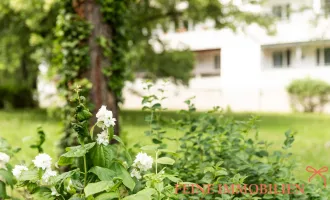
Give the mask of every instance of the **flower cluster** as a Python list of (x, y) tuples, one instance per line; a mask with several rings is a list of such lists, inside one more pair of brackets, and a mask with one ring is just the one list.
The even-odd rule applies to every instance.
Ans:
[(153, 158), (145, 153), (142, 153), (142, 152), (138, 154), (137, 155), (132, 166), (134, 167), (132, 171), (131, 172), (131, 177), (136, 177), (137, 179), (141, 179), (141, 172), (144, 172), (152, 168), (153, 160)]
[[(32, 161), (35, 166), (36, 167), (42, 170), (44, 170), (44, 173), (41, 178), (45, 183), (48, 183), (50, 178), (56, 176), (57, 174), (55, 170), (54, 172), (51, 168), (52, 163), (52, 159), (48, 154), (42, 153), (38, 155), (37, 155), (33, 161), (32, 159)], [(18, 179), (20, 179), (20, 177), (23, 171), (28, 171), (28, 168), (24, 165), (16, 165), (12, 171), (13, 175)]]
[(6, 168), (6, 164), (9, 162), (10, 158), (10, 156), (5, 153), (0, 152), (0, 170), (2, 168)]
[(106, 146), (109, 145), (109, 137), (108, 132), (104, 130), (104, 131), (101, 132), (101, 133), (97, 135), (97, 139), (96, 140), (99, 145), (102, 144)]
[(103, 131), (97, 135), (97, 139), (96, 140), (99, 145), (103, 144), (104, 145), (106, 146), (109, 145), (109, 141), (108, 128), (112, 127), (110, 126), (115, 126), (116, 119), (112, 117), (114, 116), (113, 115), (112, 111), (107, 110), (106, 108), (107, 107), (103, 105), (99, 110), (96, 115), (97, 119), (97, 126), (98, 126), (103, 129)]
[(97, 119), (97, 123), (99, 127), (101, 127), (104, 131), (107, 127), (108, 128), (111, 126), (115, 126), (116, 119), (112, 117), (114, 116), (113, 115), (112, 111), (106, 109), (106, 106), (103, 105), (99, 110), (96, 115)]
[(16, 165), (12, 171), (13, 174), (18, 180), (21, 175), (23, 171), (28, 171), (28, 168), (24, 165)]
[(34, 158), (36, 159), (32, 161), (37, 168), (39, 168), (44, 169), (42, 170), (49, 169), (51, 167), (52, 159), (48, 154), (43, 153), (38, 155)]

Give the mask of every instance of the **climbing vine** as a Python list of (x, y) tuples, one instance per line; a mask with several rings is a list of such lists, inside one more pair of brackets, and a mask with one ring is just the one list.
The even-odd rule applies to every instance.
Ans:
[[(70, 100), (76, 98), (73, 89), (79, 85), (81, 89), (81, 95), (88, 97), (92, 84), (87, 78), (88, 71), (90, 66), (90, 51), (88, 42), (93, 26), (81, 16), (81, 10), (77, 10), (77, 2), (82, 3), (79, 1), (66, 0), (62, 2), (62, 8), (57, 18), (57, 25), (56, 30), (57, 40), (55, 44), (55, 50), (54, 54), (57, 55), (54, 59), (56, 66), (56, 73), (60, 74), (59, 89), (64, 96), (67, 103), (64, 108), (63, 119), (65, 130), (65, 135), (62, 139), (61, 144), (62, 148), (69, 146), (76, 142), (70, 123), (74, 112), (74, 106)], [(111, 65), (102, 68), (103, 75), (108, 79), (108, 90), (114, 92), (116, 99), (116, 103), (123, 101), (122, 92), (125, 80), (129, 79), (130, 73), (127, 66), (128, 60), (127, 52), (129, 47), (128, 43), (127, 32), (124, 27), (127, 27), (127, 20), (123, 17), (126, 13), (130, 0), (117, 1), (109, 0), (104, 1), (98, 1), (103, 15), (103, 21), (111, 26), (111, 39), (100, 35), (97, 39), (98, 44), (102, 49), (103, 56), (109, 59)], [(90, 102), (92, 101), (87, 101), (92, 111), (94, 106)]]
[(74, 111), (74, 106), (71, 100), (76, 96), (72, 89), (79, 85), (82, 87), (81, 94), (87, 97), (91, 86), (90, 82), (85, 77), (89, 64), (89, 51), (88, 40), (91, 30), (91, 25), (75, 13), (74, 9), (73, 9), (71, 0), (62, 1), (62, 2), (62, 7), (57, 18), (57, 22), (55, 31), (57, 38), (54, 45), (54, 56), (53, 63), (56, 68), (56, 73), (59, 74), (60, 78), (58, 85), (59, 92), (65, 97), (66, 103), (63, 109), (63, 116), (64, 130), (65, 134), (61, 141), (61, 147), (66, 147), (72, 145), (75, 141), (73, 131), (71, 128), (70, 120), (71, 122)]

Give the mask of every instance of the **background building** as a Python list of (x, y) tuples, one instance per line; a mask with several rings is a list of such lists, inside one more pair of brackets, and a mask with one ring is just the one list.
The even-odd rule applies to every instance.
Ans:
[[(179, 48), (188, 47), (196, 54), (196, 64), (189, 87), (169, 85), (167, 91), (169, 99), (165, 104), (170, 109), (182, 108), (184, 100), (192, 96), (196, 96), (196, 106), (200, 109), (209, 109), (216, 105), (224, 108), (229, 107), (235, 111), (260, 111), (287, 112), (291, 111), (290, 102), (286, 90), (287, 85), (294, 79), (308, 77), (320, 79), (330, 82), (330, 21), (327, 17), (330, 12), (330, 0), (269, 0), (261, 6), (253, 5), (247, 0), (237, 0), (236, 4), (240, 5), (241, 9), (246, 9), (252, 12), (262, 12), (273, 15), (277, 18), (276, 27), (276, 34), (270, 35), (264, 30), (255, 25), (240, 28), (235, 32), (229, 29), (215, 30), (211, 22), (193, 25), (189, 22), (181, 22), (178, 27), (172, 26), (172, 30), (163, 34), (162, 39), (168, 43), (171, 48)], [(135, 84), (128, 84), (125, 90), (126, 101), (123, 107), (130, 108), (140, 108), (140, 95), (144, 94), (141, 80), (137, 80)], [(175, 97), (176, 101), (171, 101), (171, 97)], [(330, 111), (328, 107), (325, 111)]]

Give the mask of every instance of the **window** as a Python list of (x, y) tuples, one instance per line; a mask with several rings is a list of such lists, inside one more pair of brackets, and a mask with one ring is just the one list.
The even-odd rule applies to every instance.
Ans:
[(273, 62), (273, 66), (276, 67), (285, 67), (283, 66), (289, 67), (291, 64), (291, 51), (289, 48), (288, 50), (282, 51), (277, 51), (273, 52), (272, 56)]
[(286, 51), (287, 67), (288, 66), (292, 65), (291, 64), (290, 61), (291, 63), (291, 51), (289, 50)]
[(273, 6), (272, 11), (274, 16), (280, 18), (282, 18), (282, 7), (280, 6)]
[(326, 65), (330, 65), (330, 48), (325, 48), (324, 51), (324, 64)]
[(277, 5), (272, 7), (272, 12), (274, 16), (280, 19), (289, 19), (291, 13), (291, 9), (290, 4), (285, 4), (287, 5)]
[(291, 9), (290, 4), (287, 4), (286, 7), (286, 18), (289, 19), (291, 14)]
[(273, 66), (276, 67), (281, 67), (283, 64), (283, 56), (282, 52), (274, 52), (273, 55)]
[(320, 57), (321, 53), (320, 55), (320, 50), (319, 47), (316, 51), (316, 55), (317, 65), (320, 65)]
[[(330, 47), (326, 47), (328, 48), (320, 48), (316, 49), (316, 61), (318, 66), (321, 65), (330, 65)], [(323, 59), (322, 57), (323, 55)]]
[(220, 55), (216, 55), (214, 58), (214, 68), (216, 69), (220, 69), (220, 63), (221, 59), (220, 61)]

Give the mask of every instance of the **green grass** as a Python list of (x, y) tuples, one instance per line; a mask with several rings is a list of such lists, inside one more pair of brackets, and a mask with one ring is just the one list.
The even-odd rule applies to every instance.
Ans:
[[(305, 171), (306, 166), (310, 165), (318, 169), (324, 166), (330, 166), (330, 157), (329, 153), (330, 149), (325, 148), (325, 143), (330, 140), (330, 116), (315, 114), (284, 114), (260, 113), (256, 115), (261, 116), (260, 127), (260, 131), (259, 135), (261, 139), (266, 139), (274, 143), (272, 149), (281, 148), (284, 138), (284, 132), (290, 129), (297, 132), (296, 140), (291, 151), (294, 153), (294, 157), (300, 165), (296, 172), (302, 177), (308, 177), (309, 174)], [(61, 124), (59, 119), (49, 117), (45, 111), (39, 110), (21, 110), (17, 111), (0, 111), (0, 137), (5, 137), (12, 146), (22, 148), (14, 162), (22, 160), (30, 160), (36, 155), (36, 151), (28, 148), (37, 138), (36, 130), (38, 126), (42, 126), (47, 135), (47, 139), (44, 150), (54, 158), (58, 152), (57, 146), (61, 133)], [(122, 129), (125, 133), (123, 135), (129, 146), (139, 143), (146, 144), (150, 143), (149, 139), (144, 136), (144, 131), (148, 129), (148, 125), (144, 121), (145, 114), (139, 111), (123, 111), (121, 117)], [(231, 115), (238, 120), (247, 119), (252, 113), (235, 113)], [(178, 118), (175, 112), (166, 112), (163, 116)], [(179, 136), (173, 129), (167, 128), (170, 136)]]

